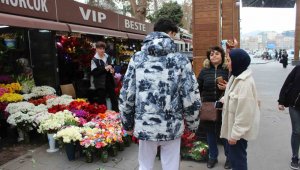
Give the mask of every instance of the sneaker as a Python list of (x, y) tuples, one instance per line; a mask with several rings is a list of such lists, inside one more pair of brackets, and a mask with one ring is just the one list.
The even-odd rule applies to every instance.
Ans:
[(299, 165), (298, 161), (300, 161), (296, 158), (292, 158), (291, 165), (290, 163), (290, 168), (295, 170), (299, 169)]
[(216, 164), (218, 161), (217, 159), (209, 159), (207, 163), (207, 168), (213, 168)]
[(227, 158), (224, 166), (224, 169), (231, 169), (232, 167), (231, 168), (231, 163)]

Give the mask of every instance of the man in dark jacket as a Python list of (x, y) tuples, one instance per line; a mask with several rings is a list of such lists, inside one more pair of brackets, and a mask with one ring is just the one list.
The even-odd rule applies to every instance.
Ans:
[(100, 41), (96, 43), (96, 53), (92, 60), (91, 61), (91, 73), (93, 77), (93, 82), (95, 89), (96, 87), (97, 100), (96, 100), (99, 104), (103, 104), (106, 105), (106, 99), (107, 95), (110, 98), (112, 106), (112, 110), (117, 111), (118, 111), (118, 102), (115, 93), (114, 88), (115, 86), (113, 74), (114, 74), (114, 69), (111, 63), (112, 63), (111, 57), (110, 57), (105, 53), (106, 43)]
[[(197, 81), (188, 58), (179, 53), (175, 53), (176, 47), (172, 37), (178, 32), (178, 28), (171, 20), (161, 19), (155, 24), (153, 32), (146, 36), (142, 50), (138, 52), (132, 57), (123, 81), (123, 86), (120, 93), (120, 110), (123, 127), (129, 134), (133, 133), (139, 140), (139, 170), (152, 170), (158, 146), (161, 146), (161, 160), (163, 170), (178, 170), (180, 161), (180, 148), (181, 136), (185, 128), (192, 130), (196, 130), (199, 122), (200, 95)], [(186, 122), (186, 127), (183, 123)]]

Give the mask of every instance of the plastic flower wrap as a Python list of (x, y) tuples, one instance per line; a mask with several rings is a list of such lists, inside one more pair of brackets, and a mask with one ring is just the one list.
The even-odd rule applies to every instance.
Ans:
[(54, 98), (47, 100), (46, 104), (48, 108), (50, 108), (56, 105), (68, 105), (73, 101), (75, 100), (71, 98), (73, 97), (72, 96), (66, 95), (62, 95), (62, 96)]
[(81, 129), (81, 128), (74, 126), (71, 126), (67, 127), (58, 131), (54, 136), (55, 139), (58, 140), (62, 140), (64, 144), (65, 143), (70, 143), (78, 141), (81, 141), (82, 140)]
[(23, 100), (23, 96), (19, 94), (15, 93), (4, 93), (0, 98), (0, 102), (5, 102), (9, 103), (18, 102)]
[(11, 76), (7, 75), (1, 75), (0, 78), (0, 84), (9, 84), (13, 82), (13, 78)]
[(18, 92), (22, 90), (22, 86), (18, 83), (12, 83), (10, 84), (0, 84), (0, 87), (7, 89), (9, 92), (9, 93), (13, 93)]

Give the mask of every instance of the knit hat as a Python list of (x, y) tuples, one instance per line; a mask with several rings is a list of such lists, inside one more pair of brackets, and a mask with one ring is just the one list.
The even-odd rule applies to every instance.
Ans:
[(229, 55), (231, 59), (232, 75), (237, 76), (238, 76), (247, 69), (251, 62), (251, 59), (247, 52), (242, 49), (232, 49), (229, 54)]

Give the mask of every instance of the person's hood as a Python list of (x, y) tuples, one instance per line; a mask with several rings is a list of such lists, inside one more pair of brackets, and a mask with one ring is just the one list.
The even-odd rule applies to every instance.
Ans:
[(160, 57), (158, 56), (165, 56), (169, 54), (169, 53), (173, 53), (176, 52), (176, 45), (169, 35), (163, 32), (153, 32), (149, 34), (148, 34), (144, 40), (143, 42), (144, 44), (141, 49), (141, 51), (143, 51), (148, 55)]
[[(210, 69), (212, 66), (213, 68), (213, 66), (210, 61), (209, 59), (205, 59), (203, 63), (203, 68), (204, 68)], [(226, 59), (222, 64), (217, 67), (221, 67), (220, 66), (224, 69), (228, 69), (228, 65), (226, 61)]]
[(236, 77), (240, 75), (243, 71), (247, 70), (251, 62), (251, 59), (247, 52), (242, 49), (235, 48), (237, 49), (232, 49), (229, 53), (230, 59), (231, 57), (231, 62), (232, 72), (231, 70), (232, 75), (236, 76)]

